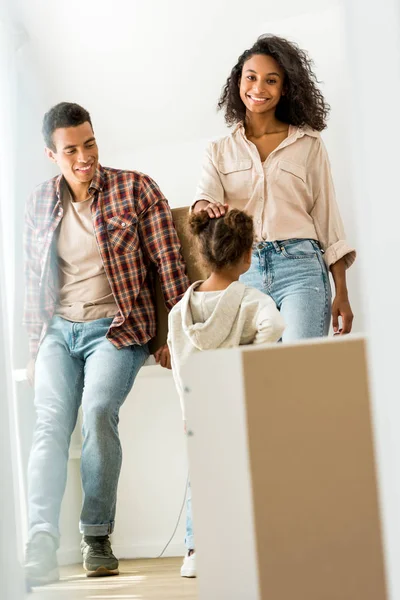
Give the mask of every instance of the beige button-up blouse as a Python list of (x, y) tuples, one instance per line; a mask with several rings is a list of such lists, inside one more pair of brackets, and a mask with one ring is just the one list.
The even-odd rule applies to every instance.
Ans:
[(243, 125), (239, 124), (230, 135), (210, 143), (206, 151), (201, 178), (196, 191), (195, 201), (204, 200), (229, 204), (233, 208), (244, 210), (253, 216), (257, 241), (280, 241), (297, 238), (317, 239), (325, 253), (325, 260), (328, 268), (344, 256), (347, 268), (354, 262), (357, 252), (346, 242), (344, 228), (336, 201), (328, 154), (319, 133), (307, 127), (301, 128), (290, 125), (287, 137), (262, 163), (256, 146), (246, 138)]

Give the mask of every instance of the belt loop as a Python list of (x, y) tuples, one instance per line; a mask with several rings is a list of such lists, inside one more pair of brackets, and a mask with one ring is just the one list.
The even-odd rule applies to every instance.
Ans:
[(277, 242), (279, 241), (274, 241), (273, 244), (274, 248), (277, 253), (281, 253), (281, 248), (279, 243)]
[(255, 251), (256, 249), (259, 255), (260, 255), (260, 252), (265, 248), (265, 244), (262, 242), (257, 242), (255, 245)]
[(318, 250), (322, 253), (320, 254), (324, 254), (325, 252), (322, 247), (320, 242), (318, 241), (320, 240), (312, 239), (311, 238), (311, 242), (316, 250)]

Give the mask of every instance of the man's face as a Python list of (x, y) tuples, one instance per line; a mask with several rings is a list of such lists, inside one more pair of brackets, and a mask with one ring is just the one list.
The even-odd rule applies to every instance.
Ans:
[(71, 186), (78, 184), (85, 184), (90, 183), (93, 178), (98, 162), (98, 148), (90, 122), (86, 122), (76, 127), (59, 128), (54, 131), (52, 137), (56, 151), (46, 147), (46, 153), (49, 158), (59, 166), (62, 174)]

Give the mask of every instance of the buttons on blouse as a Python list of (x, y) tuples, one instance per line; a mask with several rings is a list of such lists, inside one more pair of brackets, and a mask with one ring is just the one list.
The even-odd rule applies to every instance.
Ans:
[(124, 222), (123, 221), (121, 225), (123, 228), (126, 227), (126, 223)]

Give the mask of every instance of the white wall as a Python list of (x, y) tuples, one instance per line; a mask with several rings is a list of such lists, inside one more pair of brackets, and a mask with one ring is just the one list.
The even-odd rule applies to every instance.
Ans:
[[(333, 0), (304, 0), (301, 5), (295, 0), (268, 5), (262, 0), (255, 0), (246, 13), (240, 1), (224, 0), (192, 3), (185, 0), (113, 1), (112, 8), (108, 2), (71, 0), (67, 3), (19, 0), (20, 22), (27, 32), (25, 44), (19, 54), (19, 127), (17, 133), (18, 171), (16, 239), (21, 237), (23, 204), (31, 187), (55, 173), (44, 160), (40, 132), (42, 115), (51, 105), (64, 100), (80, 102), (91, 111), (103, 165), (142, 170), (153, 177), (174, 206), (190, 205), (200, 171), (203, 150), (208, 140), (227, 132), (222, 117), (215, 109), (221, 88), (239, 54), (262, 33), (271, 32), (289, 36), (311, 52), (327, 98), (333, 107), (330, 125), (325, 137), (331, 157), (340, 204), (351, 241), (356, 240), (347, 146), (347, 66), (343, 49), (343, 25), (342, 2)], [(121, 434), (124, 450), (124, 460), (119, 493), (117, 524), (114, 538), (115, 550), (125, 556), (156, 555), (172, 532), (181, 503), (186, 475), (186, 454), (178, 402), (170, 374), (158, 377), (159, 369), (149, 368), (137, 382), (121, 413)], [(63, 560), (79, 559), (77, 522), (81, 500), (78, 461), (73, 459), (70, 466), (68, 487), (61, 522), (63, 537), (61, 552)], [(363, 330), (363, 304), (358, 289), (357, 271), (355, 267), (349, 274), (350, 291), (356, 317), (355, 330)], [(15, 367), (23, 368), (26, 358), (25, 341), (16, 323), (16, 338), (21, 342), (15, 350)], [(183, 553), (183, 519), (171, 548), (172, 553)], [(31, 401), (31, 392), (24, 389), (19, 400), (23, 405)], [(21, 283), (18, 279), (16, 311), (21, 311)], [(17, 245), (16, 264), (21, 266), (21, 251)], [(25, 433), (33, 428), (31, 420), (23, 424)], [(24, 435), (25, 455), (29, 436)]]
[[(366, 326), (370, 338), (369, 357), (377, 456), (388, 578), (388, 592), (391, 600), (400, 599), (400, 572), (398, 567), (400, 554), (400, 471), (399, 467), (400, 445), (399, 427), (400, 419), (399, 391), (400, 387), (399, 354), (400, 322), (398, 315), (400, 287), (398, 272), (398, 248), (400, 213), (398, 176), (399, 164), (398, 140), (400, 135), (400, 123), (397, 117), (400, 94), (400, 6), (398, 0), (388, 0), (379, 6), (371, 0), (353, 0), (347, 6), (347, 19), (349, 68), (353, 74), (350, 91), (353, 117), (351, 143), (355, 198), (355, 209), (360, 240), (361, 259), (359, 266), (362, 292), (365, 298)], [(380, 94), (376, 85), (375, 74), (384, 85)]]

